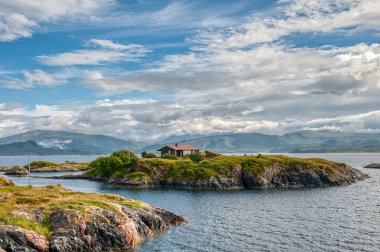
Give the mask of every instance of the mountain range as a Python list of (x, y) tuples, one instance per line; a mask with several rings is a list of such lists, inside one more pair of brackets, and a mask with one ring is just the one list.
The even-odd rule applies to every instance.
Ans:
[(63, 131), (35, 130), (11, 136), (0, 138), (0, 155), (23, 155), (27, 154), (36, 155), (58, 155), (77, 154), (81, 155), (106, 154), (117, 150), (130, 148), (133, 149), (138, 149), (144, 146), (144, 144), (138, 142), (125, 140), (103, 135), (93, 135)]
[(0, 155), (70, 155), (74, 154), (81, 155), (105, 154), (122, 149), (130, 149), (138, 153), (144, 150), (151, 152), (155, 152), (164, 145), (177, 143), (195, 145), (203, 151), (207, 150), (220, 153), (264, 153), (269, 152), (273, 153), (290, 152), (308, 153), (319, 152), (380, 152), (380, 133), (346, 133), (342, 132), (325, 130), (313, 131), (309, 130), (290, 133), (282, 135), (271, 135), (256, 133), (236, 133), (212, 135), (174, 135), (168, 138), (155, 142), (149, 144), (140, 142), (125, 140), (103, 135), (94, 135), (62, 131), (58, 131), (36, 130), (2, 138), (0, 138)]
[[(177, 141), (181, 144), (185, 143), (196, 146), (202, 150), (207, 150), (222, 153), (250, 153), (269, 152), (273, 153), (294, 152), (304, 153), (309, 152), (380, 152), (380, 133), (346, 133), (337, 131), (321, 130), (316, 131), (306, 130), (280, 135), (271, 135), (256, 133), (237, 133), (209, 136), (205, 136), (197, 138), (188, 139), (185, 141)], [(147, 146), (142, 149), (152, 152), (157, 150), (163, 143)], [(173, 144), (176, 142), (169, 142), (165, 144)]]

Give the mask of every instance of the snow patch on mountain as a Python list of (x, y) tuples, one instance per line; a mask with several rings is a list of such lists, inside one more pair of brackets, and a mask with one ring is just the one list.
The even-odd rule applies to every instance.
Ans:
[(72, 143), (74, 141), (71, 139), (64, 140), (60, 139), (44, 139), (42, 140), (38, 140), (37, 143), (41, 146), (45, 148), (49, 148), (64, 149), (68, 149), (68, 146), (65, 146)]

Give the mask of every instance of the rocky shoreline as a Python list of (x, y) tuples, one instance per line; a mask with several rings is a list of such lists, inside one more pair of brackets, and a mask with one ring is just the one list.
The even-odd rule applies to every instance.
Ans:
[[(174, 226), (185, 224), (185, 219), (175, 214), (160, 208), (155, 208), (145, 203), (128, 199), (115, 195), (104, 195), (74, 192), (57, 185), (42, 187), (23, 187), (15, 186), (9, 181), (0, 177), (0, 196), (5, 202), (4, 206), (0, 206), (0, 251), (54, 252), (83, 251), (101, 252), (106, 251), (125, 251), (136, 247), (141, 243)], [(38, 208), (36, 196), (39, 202), (45, 202)], [(27, 208), (24, 204), (30, 204)]]

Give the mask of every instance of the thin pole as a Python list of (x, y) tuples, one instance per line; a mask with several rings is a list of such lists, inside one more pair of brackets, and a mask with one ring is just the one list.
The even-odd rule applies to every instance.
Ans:
[(131, 147), (131, 140), (129, 138), (129, 152), (128, 150), (129, 155), (129, 159), (130, 159)]
[(28, 151), (28, 171), (29, 169), (28, 178), (29, 186), (31, 186), (30, 174), (31, 170), (30, 165), (30, 154)]

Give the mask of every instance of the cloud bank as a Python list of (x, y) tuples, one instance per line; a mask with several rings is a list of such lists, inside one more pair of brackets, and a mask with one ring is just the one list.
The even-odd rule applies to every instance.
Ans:
[[(319, 45), (309, 44), (298, 46), (289, 38), (300, 34), (317, 38), (325, 36), (341, 36), (346, 39), (364, 32), (371, 33), (380, 32), (380, 2), (375, 0), (360, 1), (356, 0), (339, 1), (301, 0), (297, 1), (281, 0), (272, 11), (249, 15), (244, 22), (227, 28), (213, 29), (202, 29), (187, 39), (191, 47), (184, 52), (166, 53), (157, 59), (144, 62), (143, 58), (154, 51), (143, 45), (122, 43), (102, 38), (92, 38), (85, 41), (81, 49), (35, 57), (41, 64), (58, 69), (73, 67), (74, 77), (80, 84), (97, 92), (97, 101), (93, 103), (78, 102), (75, 106), (70, 104), (53, 106), (39, 105), (34, 107), (3, 105), (0, 109), (0, 135), (32, 129), (59, 129), (93, 133), (98, 133), (139, 140), (155, 139), (175, 134), (229, 132), (258, 132), (279, 134), (304, 129), (332, 129), (348, 131), (380, 131), (380, 53), (380, 43), (363, 41), (338, 45), (326, 43)], [(39, 85), (53, 87), (69, 81), (39, 70), (24, 72), (23, 78), (8, 79), (1, 84), (8, 87), (17, 86), (28, 88)], [(184, 13), (183, 5), (173, 4), (155, 16), (155, 23), (163, 25), (173, 18), (177, 12)], [(122, 62), (139, 62), (139, 69), (123, 68)], [(38, 23), (37, 19), (27, 18)]]

